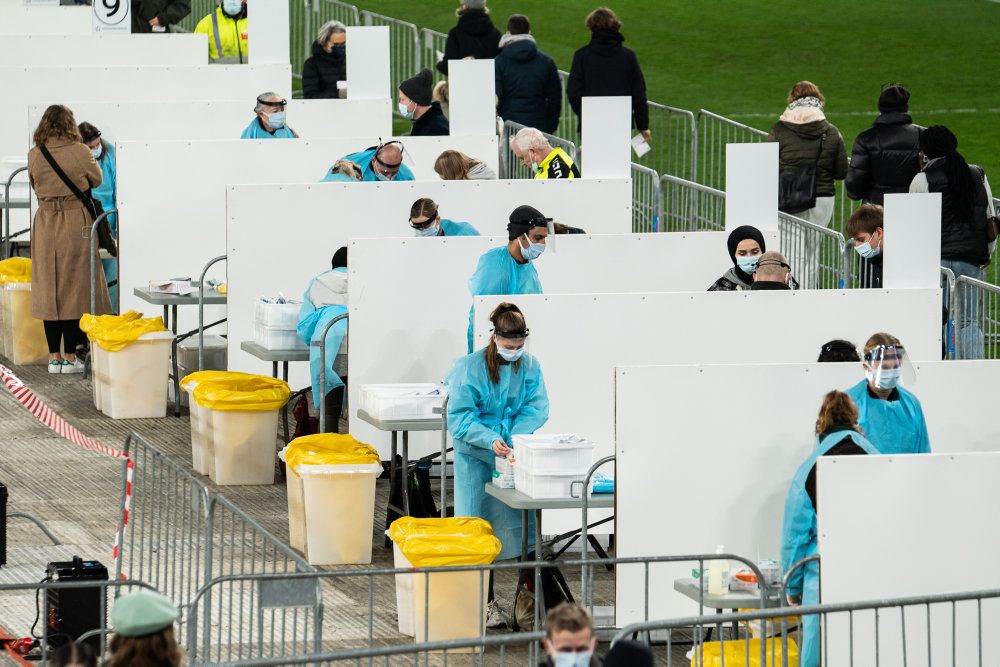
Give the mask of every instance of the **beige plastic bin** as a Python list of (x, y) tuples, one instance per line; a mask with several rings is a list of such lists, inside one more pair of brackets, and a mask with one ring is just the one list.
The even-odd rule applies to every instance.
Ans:
[(192, 467), (198, 474), (210, 476), (214, 475), (214, 449), (212, 445), (212, 424), (206, 409), (201, 407), (198, 403), (189, 397), (198, 383), (191, 381), (187, 389), (191, 430), (192, 462)]
[(209, 465), (211, 478), (217, 485), (269, 485), (274, 483), (275, 453), (279, 410), (265, 411), (221, 411), (201, 406), (202, 418), (211, 430), (209, 442), (209, 454), (213, 460)]
[(110, 352), (104, 349), (97, 343), (92, 343), (94, 397), (95, 405), (102, 412), (113, 419), (162, 418), (166, 416), (167, 406), (167, 384), (169, 376), (169, 356), (173, 334), (169, 332), (154, 332), (144, 334), (121, 350)]
[(0, 305), (0, 353), (15, 365), (35, 365), (48, 363), (48, 349), (42, 321), (34, 318), (31, 313), (31, 283), (7, 283), (2, 285), (2, 297)]

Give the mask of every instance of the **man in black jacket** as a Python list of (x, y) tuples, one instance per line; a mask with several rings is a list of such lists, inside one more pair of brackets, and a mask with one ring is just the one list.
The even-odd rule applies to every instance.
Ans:
[(548, 134), (554, 134), (558, 126), (561, 109), (562, 88), (557, 68), (551, 57), (538, 50), (534, 37), (530, 33), (530, 24), (526, 16), (515, 14), (508, 19), (507, 32), (500, 40), (500, 53), (495, 60), (495, 88), (498, 101), (498, 115), (502, 118), (529, 127), (534, 127)]
[(447, 76), (448, 72), (448, 61), (468, 58), (479, 59), (494, 59), (499, 52), (500, 34), (490, 19), (485, 0), (462, 0), (458, 13), (458, 23), (448, 33), (442, 60), (436, 64), (437, 71)]
[(402, 82), (399, 87), (398, 100), (398, 108), (401, 115), (414, 121), (410, 136), (447, 136), (450, 132), (449, 121), (444, 115), (439, 103), (432, 100), (432, 93), (433, 75), (429, 69), (425, 68), (415, 76)]
[(907, 193), (911, 181), (920, 170), (918, 158), (920, 132), (923, 128), (913, 123), (908, 111), (909, 91), (901, 85), (893, 84), (882, 91), (878, 101), (880, 115), (875, 120), (873, 126), (860, 134), (855, 141), (845, 184), (848, 195), (852, 199), (882, 205), (885, 193)]
[(178, 23), (191, 13), (191, 0), (131, 0), (132, 33), (168, 32), (170, 26)]

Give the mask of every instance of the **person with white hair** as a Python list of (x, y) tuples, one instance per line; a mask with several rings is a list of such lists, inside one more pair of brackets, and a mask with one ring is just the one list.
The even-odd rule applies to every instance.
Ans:
[(570, 156), (560, 147), (553, 148), (543, 133), (535, 128), (522, 128), (515, 136), (510, 139), (510, 145), (514, 155), (523, 166), (530, 166), (534, 174), (534, 179), (551, 179), (580, 178), (580, 172)]
[(274, 92), (270, 91), (258, 95), (254, 109), (255, 117), (241, 135), (240, 139), (261, 139), (298, 138), (298, 134), (286, 124), (286, 111), (287, 101)]
[(347, 77), (346, 64), (346, 26), (338, 21), (332, 20), (322, 25), (312, 46), (312, 55), (304, 62), (302, 72), (302, 85), (303, 97), (307, 99), (334, 99), (347, 96), (345, 86)]

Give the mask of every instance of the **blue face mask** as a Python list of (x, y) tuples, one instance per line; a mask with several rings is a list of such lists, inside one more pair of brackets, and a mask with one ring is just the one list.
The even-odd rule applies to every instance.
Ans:
[(268, 114), (268, 123), (272, 128), (279, 129), (285, 127), (286, 121), (286, 112), (282, 111), (279, 111)]
[(752, 275), (756, 270), (757, 265), (759, 261), (760, 255), (754, 256), (740, 256), (736, 258), (739, 269), (748, 275)]
[(871, 259), (879, 255), (881, 251), (881, 247), (873, 248), (869, 241), (855, 246), (856, 250), (861, 257), (865, 259)]
[(554, 661), (555, 667), (589, 667), (593, 652), (587, 651), (581, 652), (556, 652), (554, 656)]
[(433, 237), (439, 235), (439, 228), (434, 224), (432, 224), (427, 227), (423, 229), (415, 230), (416, 237)]
[(408, 119), (412, 119), (414, 115), (414, 111), (409, 110), (408, 105), (400, 102), (398, 104), (398, 109), (401, 116)]
[(224, 12), (230, 16), (234, 16), (241, 13), (243, 8), (242, 4), (242, 0), (223, 0), (222, 7)]
[[(528, 247), (521, 247), (521, 252), (524, 259), (531, 262), (541, 256), (545, 249), (545, 245), (540, 243), (539, 244), (533, 243), (528, 240)], [(527, 234), (524, 239), (528, 239)]]

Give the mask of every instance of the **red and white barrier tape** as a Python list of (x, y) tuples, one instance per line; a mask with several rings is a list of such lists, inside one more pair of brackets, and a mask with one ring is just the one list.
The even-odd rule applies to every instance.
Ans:
[(112, 556), (117, 560), (124, 530), (128, 523), (133, 481), (134, 463), (125, 452), (104, 445), (87, 436), (67, 422), (47, 405), (8, 368), (0, 364), (0, 378), (6, 388), (22, 406), (45, 426), (63, 438), (88, 450), (127, 462), (124, 512), (117, 527)]

